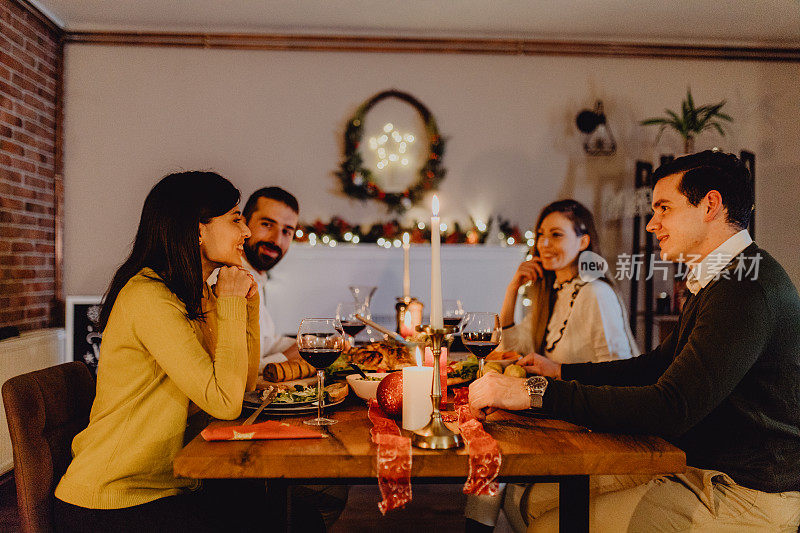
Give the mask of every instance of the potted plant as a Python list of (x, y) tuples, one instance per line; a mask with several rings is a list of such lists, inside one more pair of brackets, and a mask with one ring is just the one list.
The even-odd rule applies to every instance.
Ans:
[(726, 103), (725, 99), (716, 104), (709, 104), (696, 107), (689, 88), (685, 99), (682, 103), (680, 114), (668, 109), (664, 110), (667, 116), (650, 118), (642, 121), (640, 125), (660, 125), (656, 143), (667, 127), (674, 129), (684, 140), (684, 153), (690, 153), (694, 151), (694, 143), (696, 136), (708, 129), (716, 129), (721, 136), (726, 136), (722, 121), (733, 122), (732, 118), (720, 110)]

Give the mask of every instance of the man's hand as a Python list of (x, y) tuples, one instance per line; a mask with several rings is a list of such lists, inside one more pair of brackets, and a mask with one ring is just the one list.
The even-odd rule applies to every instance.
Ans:
[(297, 343), (296, 342), (293, 344), (282, 353), (289, 361), (296, 360), (301, 360)]
[(535, 374), (561, 380), (561, 364), (553, 361), (543, 356), (536, 353), (530, 353), (519, 360), (516, 364), (524, 367), (529, 374)]
[(497, 408), (516, 410), (526, 409), (530, 407), (530, 398), (525, 388), (525, 379), (512, 377), (494, 372), (490, 372), (469, 385), (469, 399), (471, 411), (476, 418), (482, 419)]

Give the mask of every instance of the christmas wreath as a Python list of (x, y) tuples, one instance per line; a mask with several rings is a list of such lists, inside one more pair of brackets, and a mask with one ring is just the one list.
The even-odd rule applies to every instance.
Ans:
[[(435, 190), (447, 172), (441, 165), (445, 147), (445, 140), (440, 136), (437, 124), (431, 112), (419, 101), (410, 94), (395, 90), (388, 90), (377, 94), (363, 103), (348, 121), (344, 133), (344, 158), (336, 175), (342, 183), (343, 190), (348, 196), (362, 200), (375, 199), (384, 203), (390, 212), (402, 213), (412, 206), (429, 190)], [(415, 108), (423, 120), (429, 144), (425, 161), (419, 172), (419, 179), (405, 190), (401, 192), (385, 192), (373, 179), (372, 172), (364, 166), (362, 158), (358, 150), (362, 140), (364, 119), (369, 111), (378, 103), (386, 98), (398, 98)]]

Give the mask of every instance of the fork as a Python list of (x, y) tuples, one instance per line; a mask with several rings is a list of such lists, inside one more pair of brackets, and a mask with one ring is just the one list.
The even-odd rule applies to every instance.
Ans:
[(264, 409), (267, 406), (274, 400), (278, 393), (278, 387), (270, 387), (266, 394), (266, 397), (256, 411), (247, 418), (242, 425), (249, 425), (253, 423)]

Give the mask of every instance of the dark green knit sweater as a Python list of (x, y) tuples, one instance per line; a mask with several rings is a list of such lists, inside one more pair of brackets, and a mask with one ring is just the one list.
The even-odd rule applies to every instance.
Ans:
[[(688, 465), (723, 471), (743, 486), (769, 492), (800, 490), (800, 296), (783, 268), (768, 254), (752, 243), (742, 254), (749, 259), (760, 254), (757, 279), (753, 280), (753, 259), (734, 260), (726, 270), (732, 278), (713, 281), (687, 301), (675, 330), (657, 349), (633, 359), (599, 363), (562, 365), (562, 381), (551, 380), (544, 397), (544, 409), (562, 418), (602, 431), (661, 435), (686, 452)], [(737, 271), (750, 273), (737, 280)]]

